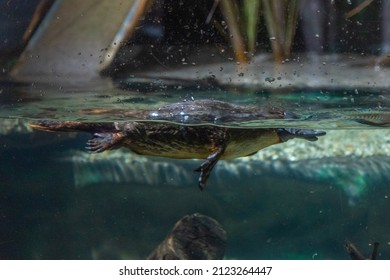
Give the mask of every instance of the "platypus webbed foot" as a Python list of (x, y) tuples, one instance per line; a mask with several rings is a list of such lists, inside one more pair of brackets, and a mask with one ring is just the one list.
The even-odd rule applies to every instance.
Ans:
[(280, 128), (276, 130), (282, 142), (285, 142), (291, 139), (296, 138), (300, 138), (305, 139), (309, 141), (314, 141), (318, 140), (318, 136), (323, 136), (327, 133), (326, 132), (318, 130), (307, 129), (287, 128)]
[(193, 171), (198, 172), (200, 172), (199, 181), (198, 179), (199, 183), (198, 185), (201, 191), (204, 189), (208, 178), (211, 173), (212, 170), (222, 155), (224, 151), (224, 147), (218, 147), (216, 151), (208, 156), (205, 162), (202, 163), (198, 168)]
[(87, 141), (87, 144), (86, 149), (91, 152), (98, 153), (102, 152), (106, 150), (110, 150), (114, 149), (119, 146), (124, 137), (122, 133), (95, 133), (93, 139)]

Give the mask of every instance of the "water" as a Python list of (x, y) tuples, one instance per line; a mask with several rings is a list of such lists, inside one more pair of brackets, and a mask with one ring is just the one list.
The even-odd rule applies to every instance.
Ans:
[[(177, 220), (186, 215), (198, 212), (216, 218), (228, 233), (226, 259), (349, 259), (343, 247), (346, 239), (351, 240), (368, 257), (374, 242), (380, 242), (378, 259), (390, 259), (390, 248), (388, 214), (390, 192), (388, 187), (390, 166), (388, 121), (390, 93), (385, 89), (298, 89), (286, 92), (278, 91), (235, 90), (227, 87), (205, 87), (190, 83), (179, 87), (173, 83), (143, 83), (135, 85), (124, 82), (114, 86), (63, 87), (52, 85), (2, 83), (0, 93), (0, 116), (2, 124), (0, 131), (0, 201), (0, 259), (81, 259), (104, 258), (144, 259), (164, 239)], [(205, 191), (200, 192), (197, 186), (197, 173), (192, 172), (202, 161), (179, 160), (140, 156), (121, 150), (92, 155), (84, 151), (85, 142), (92, 136), (86, 133), (50, 133), (30, 130), (28, 122), (41, 119), (89, 121), (87, 122), (150, 120), (150, 115), (140, 114), (172, 103), (210, 98), (242, 105), (280, 108), (296, 114), (298, 118), (260, 120), (247, 118), (242, 119), (221, 117), (204, 123), (198, 119), (186, 118), (157, 117), (152, 121), (169, 121), (187, 125), (209, 124), (233, 127), (296, 127), (325, 130), (327, 134), (314, 143), (299, 139), (265, 149), (254, 156), (230, 161), (220, 161), (211, 175)], [(226, 116), (231, 116), (233, 112), (225, 112)]]
[[(137, 90), (129, 90), (117, 87), (100, 86), (95, 88), (86, 87), (78, 88), (64, 88), (60, 86), (40, 84), (20, 85), (16, 87), (11, 84), (4, 85), (0, 96), (1, 106), (0, 118), (25, 119), (35, 120), (42, 119), (64, 120), (92, 122), (107, 121), (166, 121), (188, 125), (208, 124), (233, 127), (248, 127), (255, 128), (278, 127), (301, 127), (319, 129), (368, 128), (355, 120), (365, 119), (373, 124), (386, 125), (389, 114), (388, 107), (390, 103), (389, 92), (384, 89), (318, 89), (304, 90), (304, 89), (276, 91), (235, 90), (216, 87), (210, 88), (201, 88), (195, 83), (185, 87), (171, 86), (162, 82), (157, 86), (150, 87), (148, 83), (142, 84), (136, 83)], [(211, 99), (215, 100), (224, 101), (243, 106), (256, 106), (274, 109), (278, 109), (298, 115), (293, 117), (287, 116), (282, 119), (257, 119), (250, 114), (243, 116), (239, 113), (228, 111), (222, 111), (214, 118), (205, 120), (193, 116), (195, 113), (179, 112), (162, 114), (157, 111), (160, 107), (179, 102), (190, 102), (194, 100)]]

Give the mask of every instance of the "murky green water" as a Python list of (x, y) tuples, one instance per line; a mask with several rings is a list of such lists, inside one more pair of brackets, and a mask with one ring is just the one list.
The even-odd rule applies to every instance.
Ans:
[[(343, 247), (345, 239), (352, 240), (367, 256), (371, 251), (373, 242), (380, 242), (379, 259), (390, 259), (389, 225), (387, 215), (389, 209), (390, 157), (387, 150), (390, 142), (390, 133), (388, 128), (390, 92), (383, 90), (348, 89), (330, 90), (294, 90), (287, 92), (269, 92), (211, 87), (204, 88), (195, 84), (178, 87), (171, 84), (143, 84), (106, 87), (63, 88), (55, 85), (18, 85), (2, 83), (0, 93), (0, 116), (2, 121), (0, 139), (0, 259), (69, 259), (112, 258), (141, 259), (146, 257), (166, 236), (176, 221), (185, 215), (199, 212), (214, 218), (222, 224), (228, 235), (226, 259), (349, 259)], [(83, 147), (90, 135), (82, 133), (51, 133), (32, 131), (26, 124), (31, 120), (42, 119), (86, 121), (90, 122), (113, 121), (151, 120), (150, 115), (140, 114), (178, 101), (210, 98), (242, 105), (280, 108), (296, 114), (296, 118), (262, 120), (230, 116), (235, 112), (226, 112), (206, 124), (248, 127), (299, 127), (325, 130), (328, 135), (313, 143), (302, 140), (288, 142), (263, 151), (252, 157), (218, 163), (205, 191), (200, 192), (197, 186), (197, 173), (192, 172), (201, 162), (190, 160), (177, 160), (138, 156), (124, 150), (94, 155), (85, 152)], [(162, 117), (152, 121), (171, 121), (186, 125), (204, 124), (197, 119)], [(362, 123), (363, 118), (373, 125)]]

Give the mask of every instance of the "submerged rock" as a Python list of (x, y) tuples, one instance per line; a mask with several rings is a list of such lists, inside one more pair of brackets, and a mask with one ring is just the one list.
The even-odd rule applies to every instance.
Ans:
[(225, 231), (217, 221), (207, 216), (196, 213), (194, 214), (185, 216), (177, 222), (172, 230), (163, 242), (149, 255), (148, 259), (157, 260), (191, 260), (200, 259), (204, 260), (223, 259), (225, 251), (227, 236)]

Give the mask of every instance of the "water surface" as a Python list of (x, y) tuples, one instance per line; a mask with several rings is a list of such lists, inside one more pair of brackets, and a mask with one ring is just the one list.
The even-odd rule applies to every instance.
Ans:
[[(130, 89), (120, 87), (74, 88), (66, 88), (40, 84), (20, 85), (4, 84), (0, 97), (1, 110), (0, 117), (7, 118), (69, 120), (94, 122), (105, 121), (133, 121), (138, 120), (169, 121), (187, 125), (202, 124), (249, 127), (302, 127), (318, 129), (328, 129), (359, 128), (367, 126), (353, 120), (364, 118), (377, 124), (385, 125), (389, 116), (390, 92), (386, 90), (360, 89), (345, 89), (333, 90), (321, 89), (317, 90), (295, 89), (271, 92), (272, 91), (239, 90), (219, 88), (203, 88), (196, 85), (176, 86), (161, 84), (152, 86), (137, 82), (137, 90), (130, 90), (136, 86), (125, 85)], [(159, 115), (152, 116), (143, 114), (169, 104), (203, 99), (211, 99), (229, 102), (245, 106), (255, 106), (280, 109), (289, 112), (293, 112), (297, 117), (293, 118), (260, 120), (249, 117), (241, 120), (239, 115), (235, 119), (235, 113), (229, 111), (223, 112), (212, 121), (204, 121), (192, 118), (187, 112), (173, 112), (174, 117)]]

